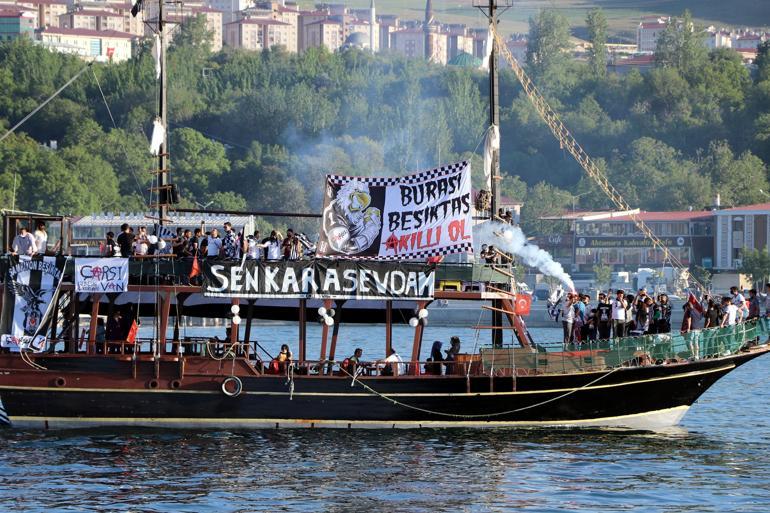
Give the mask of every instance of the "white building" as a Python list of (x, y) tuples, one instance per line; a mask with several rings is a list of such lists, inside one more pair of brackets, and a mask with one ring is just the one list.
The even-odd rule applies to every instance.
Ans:
[(658, 39), (666, 28), (670, 19), (661, 17), (643, 17), (637, 28), (637, 47), (639, 52), (654, 52), (656, 48)]
[(714, 211), (716, 229), (715, 246), (714, 268), (720, 270), (736, 270), (742, 265), (741, 252), (745, 249), (770, 249), (770, 203), (764, 203)]
[(39, 39), (43, 45), (54, 51), (78, 55), (85, 60), (106, 60), (114, 62), (121, 62), (129, 59), (132, 54), (132, 42), (135, 36), (129, 33), (106, 30), (100, 31), (85, 29), (75, 29), (55, 27), (49, 27), (39, 32)]

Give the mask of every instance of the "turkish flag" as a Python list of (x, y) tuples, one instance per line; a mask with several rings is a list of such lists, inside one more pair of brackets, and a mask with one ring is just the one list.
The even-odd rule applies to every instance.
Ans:
[(703, 314), (704, 310), (701, 304), (692, 292), (689, 292), (688, 301), (694, 309), (695, 308), (699, 313)]
[(197, 254), (196, 254), (193, 262), (191, 271), (189, 277), (190, 278), (200, 275), (201, 271), (199, 262)]
[(529, 315), (532, 301), (531, 296), (527, 294), (516, 294), (515, 298), (514, 313), (518, 315)]
[(135, 343), (137, 334), (138, 332), (139, 326), (135, 319), (134, 321), (133, 319), (131, 326), (127, 335), (127, 342), (132, 344)]

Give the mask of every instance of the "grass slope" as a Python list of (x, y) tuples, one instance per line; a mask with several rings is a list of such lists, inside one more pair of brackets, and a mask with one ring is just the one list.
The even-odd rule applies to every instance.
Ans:
[[(690, 9), (697, 21), (704, 25), (765, 27), (770, 26), (770, 0), (514, 0), (514, 7), (503, 15), (502, 29), (507, 32), (524, 32), (528, 30), (527, 20), (542, 8), (549, 7), (561, 10), (569, 19), (574, 30), (583, 26), (586, 12), (596, 6), (602, 7), (609, 20), (611, 31), (617, 35), (633, 36), (641, 15), (679, 15), (686, 9)], [(471, 26), (485, 26), (485, 18), (473, 5), (473, 0), (433, 0), (437, 19), (446, 23), (465, 23)], [(378, 13), (397, 14), (406, 19), (422, 19), (424, 15), (425, 0), (375, 0)], [(352, 8), (368, 8), (370, 0), (332, 0), (328, 3), (344, 3)], [(300, 6), (309, 7), (316, 2), (300, 1)]]

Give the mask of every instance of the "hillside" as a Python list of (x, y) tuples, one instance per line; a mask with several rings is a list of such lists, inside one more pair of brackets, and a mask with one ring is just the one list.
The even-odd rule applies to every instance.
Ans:
[[(574, 29), (584, 25), (585, 14), (588, 9), (599, 6), (605, 10), (612, 31), (617, 34), (630, 36), (641, 16), (654, 14), (679, 15), (686, 9), (690, 9), (697, 21), (705, 25), (756, 26), (770, 26), (770, 3), (765, 0), (555, 0), (514, 0), (514, 7), (503, 15), (503, 29), (509, 32), (527, 32), (527, 19), (545, 7), (555, 8), (565, 13)], [(482, 26), (485, 22), (483, 16), (474, 8), (472, 0), (433, 0), (434, 9), (439, 20), (446, 23), (465, 23), (472, 26)], [(398, 14), (409, 19), (422, 19), (424, 15), (425, 0), (376, 0), (377, 12)], [(346, 0), (346, 4), (354, 8), (369, 7), (369, 0)], [(301, 5), (309, 6), (315, 2), (300, 2)]]

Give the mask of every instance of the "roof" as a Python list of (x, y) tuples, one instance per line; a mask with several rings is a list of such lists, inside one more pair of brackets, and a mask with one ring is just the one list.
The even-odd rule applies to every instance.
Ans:
[(448, 62), (448, 65), (464, 67), (471, 68), (476, 68), (480, 67), (482, 63), (481, 59), (478, 58), (466, 52), (461, 52), (453, 58)]
[(633, 222), (634, 218), (639, 219), (645, 222), (666, 222), (689, 221), (709, 218), (714, 216), (714, 212), (705, 210), (693, 211), (655, 211), (651, 212), (645, 211), (632, 210), (630, 211), (583, 211), (567, 212), (560, 215), (542, 217), (543, 220), (571, 220), (583, 222), (591, 222), (595, 221), (610, 222)]
[(55, 5), (62, 5), (66, 6), (67, 2), (66, 1), (54, 0), (23, 0), (19, 3), (28, 4), (32, 4)]
[[(154, 222), (154, 213), (131, 212), (118, 214), (109, 212), (87, 215), (79, 218), (72, 224), (76, 226), (101, 226), (110, 227), (119, 226), (123, 223), (127, 223), (132, 226), (147, 226), (151, 228)], [(228, 220), (235, 226), (241, 226), (250, 220), (250, 216), (240, 215), (194, 213), (185, 213), (181, 214), (169, 213), (170, 225), (193, 226), (199, 227), (202, 221), (211, 226), (219, 226)]]
[(282, 25), (287, 26), (290, 24), (276, 20), (264, 18), (247, 18), (228, 23), (225, 25), (235, 25), (239, 24), (246, 25)]
[(49, 34), (56, 35), (62, 35), (85, 36), (107, 38), (134, 39), (136, 36), (133, 34), (109, 30), (100, 31), (88, 29), (76, 29), (57, 27), (48, 27), (41, 31), (41, 35)]
[(331, 19), (324, 19), (322, 20), (316, 21), (308, 24), (305, 26), (315, 25), (326, 24), (341, 25), (342, 23), (343, 22), (333, 20)]
[(74, 11), (67, 13), (67, 15), (80, 16), (78, 15), (87, 16), (94, 16), (117, 17), (123, 17), (123, 15), (112, 11), (100, 10), (93, 10), (83, 9), (85, 10)]
[(218, 13), (222, 14), (223, 12), (224, 11), (208, 6), (194, 6), (189, 9), (194, 13)]
[(0, 10), (0, 17), (5, 18), (18, 18), (22, 17), (29, 12), (23, 9), (16, 10)]
[(638, 55), (623, 59), (619, 59), (614, 62), (614, 65), (622, 66), (625, 65), (650, 65), (654, 63), (654, 55)]
[(766, 213), (770, 210), (770, 202), (764, 203), (748, 205), (718, 210), (713, 213), (717, 215), (743, 212), (756, 211), (762, 211)]

